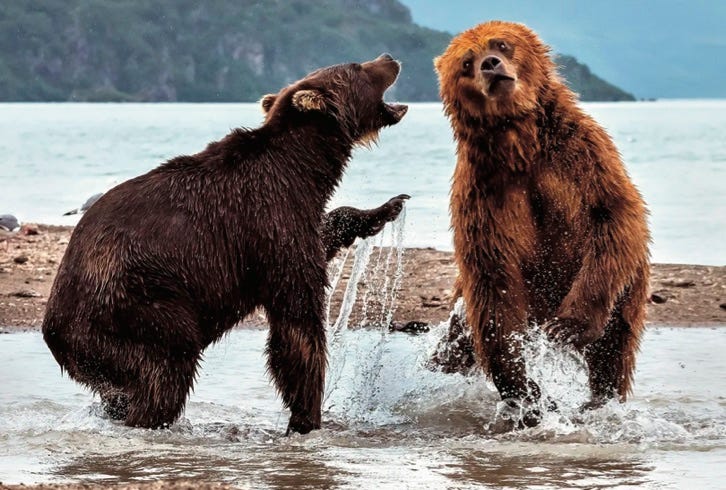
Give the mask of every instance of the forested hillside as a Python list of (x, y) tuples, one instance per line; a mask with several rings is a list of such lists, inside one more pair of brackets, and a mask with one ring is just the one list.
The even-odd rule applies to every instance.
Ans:
[[(408, 9), (396, 0), (242, 0), (233, 2), (221, 0), (45, 0), (36, 1), (4, 1), (0, 12), (0, 101), (253, 101), (318, 67), (340, 62), (366, 60), (386, 51), (403, 61), (404, 69), (400, 80), (393, 89), (392, 98), (409, 101), (438, 100), (437, 85), (431, 59), (443, 50), (452, 36), (448, 33), (424, 28), (413, 23)], [(599, 79), (570, 57), (562, 57), (563, 75), (585, 99), (628, 100), (629, 95)]]

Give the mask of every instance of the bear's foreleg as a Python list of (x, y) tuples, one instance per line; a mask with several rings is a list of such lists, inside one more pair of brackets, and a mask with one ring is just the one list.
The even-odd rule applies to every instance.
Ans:
[(287, 292), (278, 291), (271, 304), (266, 307), (270, 329), (266, 348), (268, 370), (282, 398), (284, 406), (291, 410), (291, 416), (287, 430), (304, 434), (321, 427), (321, 409), (324, 386), (326, 362), (326, 339), (324, 319), (324, 285), (325, 269), (316, 269), (306, 276), (294, 273), (303, 271), (288, 269), (290, 274), (286, 279)]
[(538, 408), (541, 392), (536, 383), (527, 377), (523, 349), (528, 322), (526, 297), (517, 291), (525, 291), (521, 284), (522, 279), (520, 274), (513, 272), (496, 277), (478, 275), (473, 286), (467, 283), (468, 275), (462, 275), (461, 284), (467, 306), (467, 319), (471, 326), (474, 345), (484, 371), (491, 377), (502, 399), (511, 405), (521, 407), (520, 424), (526, 426), (536, 425), (541, 417)]
[(273, 314), (270, 318), (270, 331), (267, 345), (268, 369), (282, 397), (284, 405), (292, 411), (287, 431), (304, 434), (321, 427), (321, 408), (324, 385), (326, 358), (325, 332), (322, 324), (315, 325), (307, 321), (292, 321), (275, 318)]
[(351, 207), (340, 207), (333, 210), (324, 216), (322, 231), (322, 236), (327, 260), (331, 260), (341, 248), (348, 247), (358, 238), (365, 238), (375, 235), (380, 232), (387, 223), (396, 219), (403, 208), (404, 203), (410, 196), (402, 194), (391, 199), (378, 208), (363, 210)]

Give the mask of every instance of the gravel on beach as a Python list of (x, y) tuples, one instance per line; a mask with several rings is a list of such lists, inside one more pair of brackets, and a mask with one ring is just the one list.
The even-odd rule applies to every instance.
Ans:
[[(8, 238), (7, 249), (0, 242), (0, 332), (8, 332), (39, 329), (41, 324), (52, 283), (73, 229), (67, 226), (32, 225)], [(649, 324), (668, 326), (693, 326), (726, 325), (726, 267), (676, 264), (652, 264), (651, 300), (648, 306), (647, 320)], [(393, 321), (400, 324), (409, 322), (438, 323), (447, 319), (451, 308), (454, 281), (457, 272), (452, 253), (428, 248), (409, 248), (404, 251), (401, 287), (396, 296)], [(388, 267), (388, 295), (380, 294), (376, 288), (368, 288), (367, 281), (382, 281), (382, 274), (376, 277), (374, 269), (376, 260), (385, 260), (389, 252), (373, 250), (367, 276), (359, 284), (357, 300), (349, 323), (350, 327), (377, 322), (386, 316), (380, 313), (384, 303), (391, 305), (390, 284), (396, 264), (391, 262)], [(337, 316), (354, 255), (350, 253), (331, 304), (331, 319)], [(242, 325), (250, 327), (264, 327), (264, 316), (260, 313), (249, 316)], [(380, 269), (385, 269), (385, 263), (381, 263)]]

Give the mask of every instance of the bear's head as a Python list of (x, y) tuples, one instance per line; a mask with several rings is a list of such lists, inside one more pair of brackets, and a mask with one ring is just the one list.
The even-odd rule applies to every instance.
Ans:
[(278, 94), (269, 94), (263, 97), (261, 102), (266, 124), (285, 121), (288, 125), (303, 122), (317, 121), (326, 127), (330, 127), (349, 138), (351, 142), (364, 144), (374, 139), (383, 127), (393, 125), (399, 122), (407, 112), (408, 106), (400, 104), (390, 104), (383, 101), (383, 94), (396, 80), (400, 71), (400, 63), (386, 53), (371, 61), (336, 65), (316, 70), (301, 80), (283, 89)]
[(503, 117), (507, 118), (525, 115), (537, 107), (540, 94), (557, 77), (554, 65), (549, 56), (549, 49), (532, 30), (521, 24), (498, 21), (492, 21), (479, 25), (460, 34), (452, 40), (446, 51), (433, 61), (439, 77), (440, 94), (450, 117), (479, 119)]

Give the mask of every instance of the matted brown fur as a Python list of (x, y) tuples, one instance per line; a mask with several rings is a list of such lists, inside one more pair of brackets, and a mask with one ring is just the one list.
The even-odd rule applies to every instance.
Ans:
[(549, 48), (525, 25), (495, 21), (476, 26), (456, 37), (442, 56), (435, 60), (443, 102), (455, 135), (458, 156), (451, 192), (451, 211), (456, 261), (461, 272), (456, 284), (467, 305), (467, 316), (479, 361), (495, 383), (502, 397), (520, 399), (539, 396), (539, 390), (526, 376), (520, 354), (520, 336), (532, 322), (544, 326), (551, 337), (583, 351), (589, 366), (593, 405), (598, 405), (615, 396), (624, 401), (631, 389), (636, 354), (643, 329), (649, 270), (647, 214), (644, 202), (628, 176), (618, 152), (607, 132), (577, 106), (577, 98), (562, 82), (549, 55)]
[(81, 218), (71, 237), (50, 294), (43, 324), (44, 338), (58, 363), (72, 378), (99, 393), (109, 414), (131, 426), (156, 427), (172, 423), (183, 409), (204, 349), (259, 306), (265, 309), (270, 327), (267, 344), (268, 370), (291, 414), (289, 430), (305, 433), (320, 427), (326, 360), (325, 315), (326, 260), (356, 237), (372, 234), (397, 215), (406, 196), (400, 196), (373, 210), (338, 209), (324, 218), (324, 208), (344, 172), (354, 146), (382, 128), (399, 122), (407, 107), (383, 103), (383, 92), (395, 81), (401, 66), (387, 54), (372, 61), (333, 66), (318, 71), (264, 99), (265, 123), (255, 130), (237, 129), (197, 154), (177, 157), (149, 172), (121, 184), (102, 196)]

